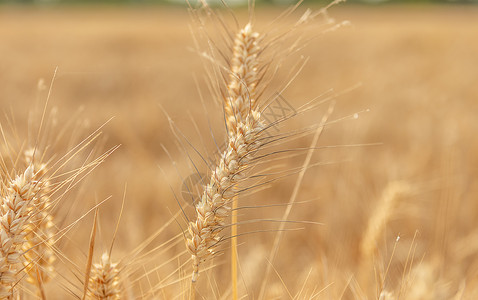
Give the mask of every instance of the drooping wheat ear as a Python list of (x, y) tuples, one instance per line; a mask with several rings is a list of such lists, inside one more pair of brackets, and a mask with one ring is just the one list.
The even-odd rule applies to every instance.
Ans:
[(9, 182), (5, 190), (2, 194), (2, 203), (0, 209), (1, 216), (0, 227), (0, 299), (8, 299), (13, 298), (13, 287), (19, 279), (18, 273), (20, 269), (19, 266), (22, 262), (22, 250), (23, 246), (26, 242), (26, 228), (30, 220), (31, 204), (39, 189), (33, 180), (34, 173), (34, 169), (31, 164), (25, 171), (25, 172)]
[(53, 264), (55, 257), (53, 249), (53, 244), (54, 228), (53, 217), (51, 213), (51, 206), (50, 197), (51, 187), (50, 182), (46, 176), (46, 164), (34, 162), (33, 156), (35, 151), (33, 149), (25, 152), (25, 161), (29, 164), (34, 164), (35, 172), (33, 179), (37, 186), (41, 188), (40, 192), (33, 199), (30, 210), (37, 213), (31, 217), (28, 227), (26, 229), (26, 242), (23, 247), (25, 252), (24, 269), (28, 275), (27, 281), (40, 287), (49, 280), (54, 271)]
[(199, 268), (201, 263), (214, 254), (218, 245), (221, 241), (220, 233), (224, 227), (226, 218), (230, 215), (230, 202), (235, 193), (232, 188), (238, 181), (244, 177), (244, 171), (250, 164), (251, 159), (261, 145), (260, 140), (265, 126), (258, 111), (250, 111), (244, 122), (237, 122), (235, 133), (230, 133), (226, 150), (222, 154), (219, 163), (211, 176), (209, 183), (206, 185), (200, 201), (196, 206), (197, 220), (190, 223), (188, 229), (190, 236), (187, 240), (187, 247), (192, 256), (193, 264), (192, 282), (196, 282), (199, 274)]
[(116, 263), (112, 263), (109, 255), (106, 252), (102, 255), (100, 263), (93, 265), (91, 272), (89, 287), (93, 299), (109, 300), (113, 300), (120, 299), (122, 294), (120, 280), (118, 264)]
[(393, 212), (397, 200), (400, 196), (409, 192), (410, 188), (408, 184), (398, 181), (393, 181), (388, 184), (384, 190), (378, 204), (372, 214), (366, 230), (361, 242), (360, 247), (362, 258), (369, 259), (373, 257), (377, 248), (377, 242), (385, 226)]
[(224, 102), (226, 121), (229, 132), (234, 131), (238, 122), (243, 122), (247, 116), (249, 111), (255, 110), (256, 104), (256, 88), (259, 76), (258, 73), (258, 57), (260, 50), (258, 43), (259, 34), (252, 31), (252, 26), (249, 22), (235, 37), (232, 57), (229, 83), (227, 87), (227, 94)]

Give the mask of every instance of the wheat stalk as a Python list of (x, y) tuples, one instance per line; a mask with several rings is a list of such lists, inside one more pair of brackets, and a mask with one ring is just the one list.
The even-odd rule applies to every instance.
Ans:
[[(249, 22), (246, 26), (237, 33), (234, 41), (233, 54), (231, 62), (231, 69), (227, 91), (228, 97), (225, 98), (224, 105), (226, 124), (229, 133), (232, 135), (237, 128), (237, 122), (245, 119), (250, 110), (255, 109), (256, 99), (255, 93), (258, 82), (258, 57), (260, 49), (258, 42), (259, 34), (252, 31), (252, 26)], [(231, 270), (232, 292), (232, 298), (237, 300), (237, 236), (238, 232), (237, 227), (237, 214), (238, 200), (235, 196), (232, 200), (231, 229)]]
[[(192, 282), (196, 282), (199, 272), (199, 267), (202, 262), (215, 253), (215, 249), (221, 240), (219, 234), (225, 224), (224, 219), (228, 217), (231, 211), (231, 202), (233, 210), (238, 206), (234, 197), (234, 186), (241, 177), (244, 169), (249, 163), (250, 156), (259, 149), (258, 136), (262, 133), (264, 126), (259, 112), (255, 110), (256, 105), (255, 96), (255, 89), (258, 82), (258, 63), (257, 59), (260, 49), (257, 43), (259, 34), (252, 31), (252, 26), (249, 22), (236, 36), (234, 41), (233, 54), (229, 76), (229, 83), (227, 87), (227, 95), (224, 101), (224, 108), (228, 137), (227, 149), (223, 153), (219, 163), (211, 177), (209, 184), (206, 186), (200, 202), (196, 205), (197, 220), (190, 223), (188, 229), (190, 237), (187, 241), (187, 247), (192, 256), (193, 264)], [(232, 221), (233, 243), (232, 247), (233, 265), (235, 260), (235, 241), (237, 217), (233, 212)]]

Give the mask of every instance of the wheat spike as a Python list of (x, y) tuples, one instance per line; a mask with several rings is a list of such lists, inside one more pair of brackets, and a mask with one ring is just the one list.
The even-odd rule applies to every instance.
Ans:
[(382, 194), (380, 201), (374, 210), (370, 219), (366, 230), (361, 241), (360, 248), (362, 258), (371, 260), (372, 256), (374, 255), (377, 248), (377, 242), (381, 233), (382, 233), (385, 226), (392, 214), (397, 200), (400, 196), (409, 192), (410, 188), (408, 184), (398, 181), (393, 181), (387, 185)]
[(227, 127), (229, 132), (233, 131), (237, 128), (236, 123), (244, 121), (247, 116), (249, 111), (254, 110), (256, 106), (255, 92), (258, 81), (258, 57), (260, 50), (258, 43), (259, 34), (252, 31), (252, 26), (249, 22), (236, 36), (234, 43), (229, 82), (227, 89), (227, 96), (224, 104)]
[[(255, 109), (256, 99), (255, 93), (258, 80), (258, 56), (260, 49), (257, 42), (259, 34), (252, 31), (252, 26), (249, 22), (236, 36), (234, 41), (233, 54), (229, 79), (229, 83), (227, 89), (227, 96), (224, 103), (225, 116), (227, 128), (229, 133), (234, 133), (238, 121), (243, 121), (250, 110)], [(237, 300), (237, 206), (238, 199), (236, 197), (232, 199), (231, 230), (231, 264), (232, 298)]]
[[(52, 249), (53, 244), (54, 228), (53, 217), (50, 212), (51, 205), (49, 192), (51, 191), (50, 183), (46, 176), (46, 164), (35, 164), (35, 172), (33, 179), (40, 188), (41, 186), (41, 192), (37, 194), (32, 203), (31, 210), (37, 213), (32, 218), (29, 225), (26, 229), (26, 242), (23, 247), (25, 252), (25, 259), (24, 263), (26, 272), (28, 275), (27, 281), (33, 284), (41, 285), (49, 280), (54, 271), (53, 264), (56, 258)], [(28, 164), (33, 164), (33, 150), (25, 151), (25, 159)]]
[(392, 292), (386, 290), (382, 290), (379, 295), (379, 299), (377, 300), (395, 300), (396, 298), (393, 294)]
[(259, 112), (255, 110), (256, 106), (255, 91), (258, 80), (258, 62), (257, 58), (260, 50), (257, 41), (259, 34), (252, 31), (252, 26), (249, 22), (236, 36), (234, 43), (229, 82), (227, 89), (227, 96), (224, 102), (225, 116), (228, 134), (228, 142), (227, 149), (223, 152), (219, 163), (211, 177), (209, 184), (206, 186), (200, 202), (196, 205), (197, 220), (190, 223), (188, 229), (190, 237), (187, 241), (187, 247), (192, 256), (193, 262), (193, 270), (192, 281), (196, 282), (199, 272), (199, 265), (215, 253), (215, 249), (221, 240), (219, 233), (225, 224), (224, 220), (229, 216), (231, 209), (230, 205), (234, 195), (234, 186), (243, 175), (243, 169), (248, 165), (250, 156), (259, 149), (258, 136), (262, 133), (264, 126)]
[(193, 264), (193, 270), (192, 281), (196, 282), (199, 272), (199, 267), (202, 262), (215, 253), (216, 248), (221, 239), (219, 235), (231, 210), (229, 204), (234, 195), (233, 186), (244, 176), (243, 171), (248, 165), (252, 156), (260, 147), (259, 137), (263, 131), (264, 127), (260, 113), (252, 110), (246, 118), (244, 123), (238, 122), (235, 132), (230, 134), (227, 148), (222, 154), (219, 163), (205, 188), (200, 201), (196, 206), (197, 220), (190, 223), (188, 229), (190, 236), (187, 240), (187, 247), (192, 256)]
[(109, 255), (106, 252), (102, 255), (100, 263), (93, 265), (90, 280), (89, 288), (93, 299), (110, 300), (114, 300), (121, 299), (121, 288), (120, 281), (118, 263), (112, 263)]
[(26, 228), (31, 217), (31, 203), (38, 191), (38, 187), (33, 180), (34, 173), (34, 169), (31, 164), (23, 174), (19, 175), (8, 184), (8, 187), (2, 197), (0, 229), (0, 250), (1, 254), (0, 263), (0, 299), (8, 299), (13, 297), (13, 286), (19, 280), (18, 275), (19, 270), (18, 266), (22, 261), (22, 248), (26, 241)]

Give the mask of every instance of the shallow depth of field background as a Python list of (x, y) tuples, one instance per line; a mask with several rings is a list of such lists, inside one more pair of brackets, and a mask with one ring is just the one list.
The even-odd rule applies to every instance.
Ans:
[[(430, 287), (429, 299), (447, 299), (463, 292), (466, 300), (477, 297), (478, 259), (478, 142), (478, 6), (361, 6), (344, 4), (332, 8), (329, 14), (339, 21), (348, 19), (352, 25), (313, 40), (300, 54), (311, 58), (284, 96), (291, 105), (296, 106), (332, 88), (339, 93), (361, 82), (361, 86), (339, 97), (331, 121), (369, 109), (356, 120), (346, 119), (328, 127), (319, 141), (320, 146), (380, 143), (372, 146), (340, 147), (316, 152), (313, 161), (328, 163), (307, 171), (298, 201), (306, 201), (293, 207), (290, 219), (319, 222), (324, 225), (294, 224), (287, 227), (304, 229), (286, 233), (268, 285), (269, 298), (286, 299), (287, 292), (277, 274), (294, 296), (304, 286), (308, 295), (323, 289), (325, 299), (376, 297), (375, 280), (362, 279), (373, 277), (374, 267), (383, 268), (391, 261), (385, 287), (389, 290), (400, 291), (400, 284), (422, 282)], [(193, 210), (181, 196), (181, 176), (189, 176), (186, 156), (179, 151), (163, 108), (186, 136), (202, 150), (215, 148), (196, 86), (205, 80), (204, 67), (194, 50), (194, 43), (188, 26), (192, 24), (185, 7), (136, 7), (83, 6), (73, 7), (19, 7), (2, 6), (0, 10), (0, 97), (3, 126), (13, 114), (20, 135), (25, 133), (30, 110), (43, 106), (54, 70), (58, 69), (49, 105), (58, 109), (58, 127), (73, 118), (89, 133), (113, 117), (103, 129), (102, 150), (121, 143), (120, 148), (84, 181), (74, 194), (65, 198), (61, 205), (74, 208), (67, 217), (71, 222), (99, 201), (113, 195), (100, 209), (101, 234), (98, 241), (96, 260), (110, 245), (126, 185), (126, 203), (113, 253), (113, 259), (120, 259), (169, 220), (179, 210), (173, 192), (192, 218)], [(257, 297), (277, 225), (263, 222), (241, 226), (238, 231), (272, 230), (240, 237), (241, 290), (250, 299)], [(404, 182), (411, 189), (399, 198), (379, 240), (375, 261), (365, 265), (360, 256), (359, 245), (369, 219), (387, 186), (394, 181)], [(246, 205), (287, 203), (297, 176), (290, 176), (266, 189), (244, 198)], [(88, 216), (67, 236), (74, 241), (63, 243), (65, 254), (80, 264), (84, 262), (92, 216)], [(158, 256), (152, 256), (147, 265), (152, 268), (173, 259), (150, 276), (156, 280), (174, 272), (188, 257), (173, 258), (185, 250), (184, 243), (179, 243)], [(216, 260), (215, 279), (204, 275), (200, 279), (212, 283), (204, 297), (212, 299), (229, 293), (227, 248), (226, 254)], [(285, 206), (240, 211), (240, 219), (280, 219)], [(290, 129), (320, 122), (325, 107), (289, 122)], [(255, 16), (259, 24), (267, 23), (281, 12), (281, 8), (257, 7)], [(215, 105), (208, 105), (215, 134), (221, 137), (221, 112)], [(180, 226), (173, 222), (152, 246), (158, 245), (181, 232)], [(177, 285), (156, 295), (171, 299), (181, 288)], [(413, 267), (421, 264), (427, 271), (411, 276)], [(238, 18), (245, 24), (247, 12), (238, 9)], [(308, 147), (310, 137), (298, 141), (298, 147)], [(289, 161), (291, 167), (301, 166), (301, 157)], [(285, 68), (278, 75), (278, 81), (287, 79), (288, 73)], [(199, 138), (191, 119), (196, 121), (203, 136)], [(414, 258), (412, 267), (406, 265), (411, 254)], [(205, 102), (210, 100), (204, 87)]]

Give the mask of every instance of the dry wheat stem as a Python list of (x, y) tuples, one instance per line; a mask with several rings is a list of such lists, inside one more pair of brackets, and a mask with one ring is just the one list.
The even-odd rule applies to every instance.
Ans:
[(95, 246), (98, 221), (98, 208), (95, 208), (95, 213), (94, 217), (93, 224), (90, 236), (89, 248), (87, 260), (86, 265), (85, 275), (82, 300), (85, 300), (88, 294), (89, 289), (88, 289), (90, 281), (91, 271), (92, 267), (93, 255)]

